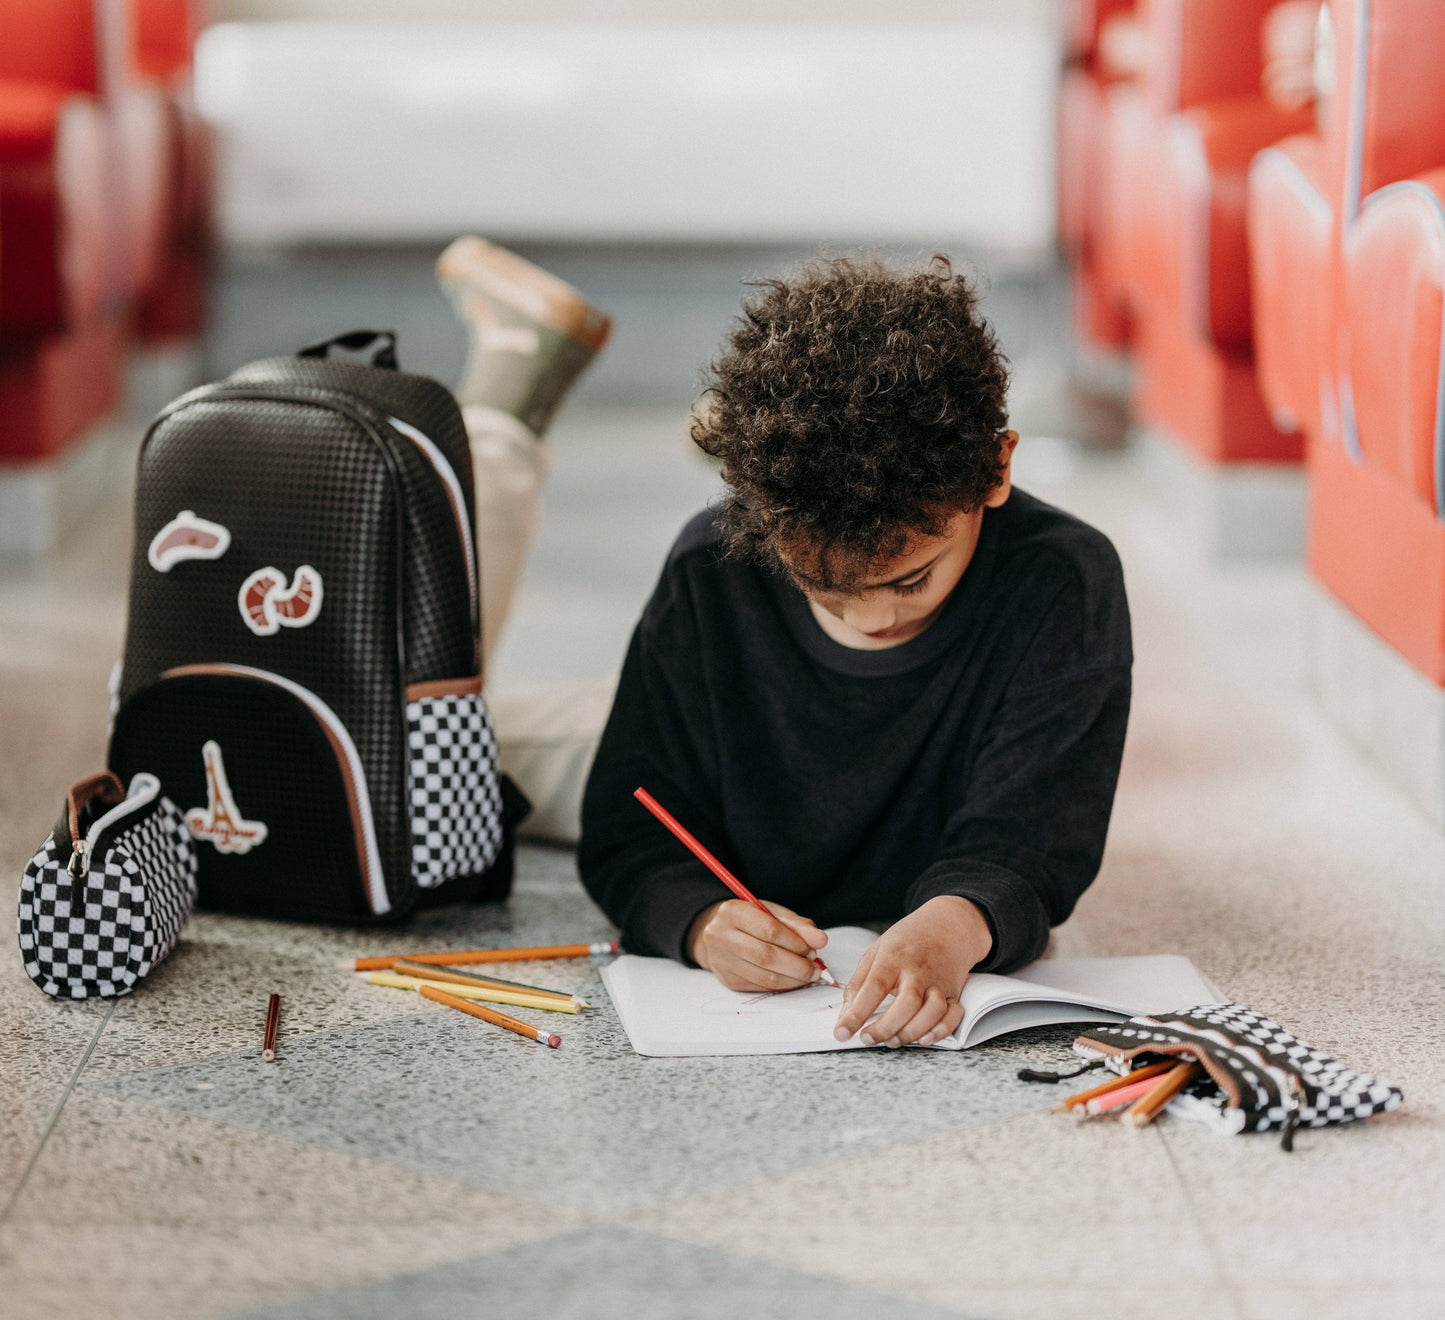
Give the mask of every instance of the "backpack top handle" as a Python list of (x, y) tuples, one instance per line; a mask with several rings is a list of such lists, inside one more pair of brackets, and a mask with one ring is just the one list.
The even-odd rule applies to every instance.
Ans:
[(396, 332), (389, 330), (358, 329), (306, 346), (298, 351), (297, 357), (327, 359), (333, 347), (360, 353), (373, 345), (368, 365), (395, 370), (399, 369), (396, 351)]

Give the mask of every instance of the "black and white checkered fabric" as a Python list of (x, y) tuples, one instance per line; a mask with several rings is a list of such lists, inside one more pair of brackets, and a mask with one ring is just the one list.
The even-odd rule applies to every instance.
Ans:
[(26, 868), (21, 887), (17, 928), (26, 973), (48, 995), (73, 999), (116, 996), (128, 992), (172, 950), (192, 910), (196, 895), (197, 855), (179, 810), (164, 796), (134, 824), (98, 842), (86, 876), (78, 883), (67, 873), (70, 845), (51, 835)]
[(1196, 1058), (1210, 1073), (1171, 1102), (1168, 1111), (1230, 1132), (1267, 1131), (1287, 1126), (1320, 1127), (1353, 1121), (1399, 1107), (1403, 1093), (1369, 1075), (1353, 1071), (1293, 1035), (1269, 1017), (1238, 1004), (1222, 1003), (1154, 1017), (1136, 1017), (1123, 1024), (1092, 1027), (1074, 1046), (1086, 1058), (1101, 1058), (1122, 1070), (1134, 1065), (1138, 1056), (1170, 1054)]
[(407, 703), (410, 768), (409, 797), (414, 881), (429, 889), (452, 879), (484, 873), (496, 859), (503, 841), (503, 816), (496, 740), (483, 697), (476, 693), (423, 698)]

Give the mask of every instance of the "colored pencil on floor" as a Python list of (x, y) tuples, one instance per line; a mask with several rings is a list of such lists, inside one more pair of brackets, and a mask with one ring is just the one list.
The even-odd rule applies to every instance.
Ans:
[(489, 987), (460, 985), (450, 982), (439, 982), (393, 972), (382, 971), (365, 974), (369, 982), (374, 985), (410, 990), (417, 990), (428, 985), (469, 1000), (480, 1000), (520, 1007), (572, 1014), (578, 1014), (581, 1010), (568, 999), (531, 995)]
[(1136, 1101), (1126, 1113), (1125, 1118), (1137, 1128), (1147, 1126), (1180, 1091), (1200, 1073), (1201, 1067), (1192, 1061), (1177, 1064), (1152, 1087), (1149, 1092)]
[(1063, 1112), (1085, 1104), (1097, 1098), (1144, 1079), (1157, 1076), (1169, 1070), (1171, 1063), (1159, 1063), (1135, 1068), (1127, 1074), (1115, 1077), (1105, 1082), (1065, 1098), (1055, 1106), (1056, 1112)]
[(577, 995), (497, 978), (484, 976), (416, 962), (410, 959), (398, 958), (390, 970), (398, 974), (418, 976), (422, 979), (450, 982), (465, 985), (483, 986), (527, 994), (568, 1000), (581, 1009), (591, 1006)]
[(269, 999), (263, 1039), (263, 1048), (261, 1056), (263, 1061), (274, 1061), (276, 1056), (276, 1047), (281, 1004), (280, 994), (272, 992)]
[(427, 985), (422, 985), (417, 990), (421, 996), (481, 1019), (553, 1048), (558, 1048), (562, 1042), (559, 1035), (545, 1032), (527, 1023)]
[(597, 942), (588, 944), (576, 944), (517, 948), (487, 949), (356, 958), (352, 969), (359, 972), (365, 971), (390, 970), (399, 959), (436, 966), (445, 966), (508, 961), (525, 961), (609, 955), (618, 953), (620, 948), (618, 942)]

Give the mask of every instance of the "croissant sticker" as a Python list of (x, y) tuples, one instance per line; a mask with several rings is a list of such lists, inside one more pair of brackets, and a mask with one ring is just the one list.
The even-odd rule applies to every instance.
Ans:
[(217, 559), (224, 555), (231, 543), (231, 535), (226, 526), (200, 518), (191, 510), (183, 510), (159, 530), (150, 542), (147, 561), (159, 572), (168, 572), (176, 563), (193, 559)]
[(310, 625), (319, 614), (324, 596), (320, 573), (308, 564), (297, 569), (288, 591), (285, 576), (279, 569), (268, 566), (257, 570), (247, 577), (239, 591), (238, 604), (242, 618), (251, 631), (261, 636), (275, 635), (281, 627), (301, 628)]

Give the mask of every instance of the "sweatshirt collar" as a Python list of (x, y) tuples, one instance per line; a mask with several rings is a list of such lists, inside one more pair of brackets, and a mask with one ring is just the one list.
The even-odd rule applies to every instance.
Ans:
[(877, 650), (851, 648), (831, 638), (815, 620), (800, 589), (779, 569), (768, 574), (792, 637), (811, 658), (835, 672), (858, 677), (885, 677), (904, 673), (931, 663), (953, 648), (977, 621), (980, 603), (994, 571), (1001, 509), (985, 509), (983, 524), (973, 558), (936, 619), (923, 633), (896, 646)]

